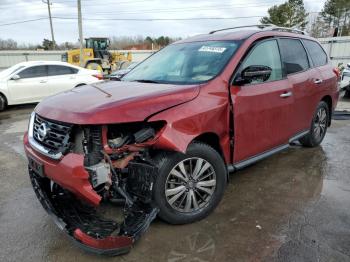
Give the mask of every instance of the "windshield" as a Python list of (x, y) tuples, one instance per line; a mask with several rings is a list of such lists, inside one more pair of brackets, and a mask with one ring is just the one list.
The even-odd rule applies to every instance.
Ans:
[(24, 68), (26, 66), (21, 65), (17, 65), (19, 64), (15, 65), (0, 72), (0, 77), (4, 77), (8, 76), (12, 74), (20, 69)]
[(131, 69), (135, 68), (138, 64), (137, 62), (132, 62), (127, 68), (127, 69)]
[(175, 44), (166, 47), (144, 61), (122, 78), (122, 81), (143, 81), (164, 83), (191, 84), (205, 82), (217, 76), (225, 66), (236, 51), (240, 43), (239, 41), (208, 41), (204, 42), (198, 42)]

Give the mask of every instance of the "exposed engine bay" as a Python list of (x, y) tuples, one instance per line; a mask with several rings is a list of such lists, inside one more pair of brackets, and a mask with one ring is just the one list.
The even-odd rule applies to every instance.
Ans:
[[(157, 122), (151, 123), (144, 122), (105, 126), (73, 126), (70, 130), (69, 139), (64, 139), (60, 148), (64, 150), (63, 154), (73, 153), (84, 155), (84, 167), (89, 175), (89, 181), (94, 191), (102, 198), (97, 207), (85, 202), (68, 190), (46, 177), (37, 173), (33, 167), (29, 168), (30, 177), (35, 191), (44, 208), (55, 217), (56, 224), (67, 232), (70, 237), (79, 245), (87, 250), (103, 254), (116, 255), (128, 252), (132, 245), (147, 229), (156, 216), (159, 210), (152, 202), (152, 189), (157, 173), (157, 167), (152, 161), (152, 155), (156, 153), (151, 147), (155, 142), (158, 134), (164, 126), (166, 122)], [(104, 214), (106, 209), (114, 207), (119, 211), (119, 215), (106, 218)]]

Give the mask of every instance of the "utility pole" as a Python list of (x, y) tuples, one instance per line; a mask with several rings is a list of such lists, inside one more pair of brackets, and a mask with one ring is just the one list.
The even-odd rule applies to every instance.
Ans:
[(83, 55), (83, 38), (82, 25), (82, 21), (81, 4), (81, 0), (77, 0), (78, 14), (78, 22), (79, 32), (80, 50), (80, 66), (82, 67), (84, 66)]
[(49, 19), (50, 23), (51, 34), (52, 42), (52, 48), (55, 49), (56, 45), (54, 37), (53, 27), (52, 20), (50, 5), (51, 5), (50, 0), (47, 0), (46, 2), (43, 0), (41, 1), (46, 4), (47, 4), (48, 8)]

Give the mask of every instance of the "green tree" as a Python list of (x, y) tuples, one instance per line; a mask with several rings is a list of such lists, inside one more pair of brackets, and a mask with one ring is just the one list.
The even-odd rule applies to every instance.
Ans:
[(53, 41), (47, 39), (43, 39), (42, 46), (44, 50), (52, 50), (54, 46), (54, 45)]
[(149, 36), (147, 36), (144, 41), (147, 43), (152, 44), (153, 43), (153, 39)]
[(330, 28), (338, 28), (341, 33), (341, 35), (345, 35), (349, 34), (350, 28), (350, 1), (348, 0), (327, 0), (325, 3), (321, 13), (321, 15)]
[(262, 18), (260, 21), (263, 24), (273, 24), (278, 26), (287, 27), (297, 27), (303, 29), (306, 27), (308, 14), (305, 9), (303, 0), (290, 0), (280, 5), (275, 5), (268, 9), (268, 16)]

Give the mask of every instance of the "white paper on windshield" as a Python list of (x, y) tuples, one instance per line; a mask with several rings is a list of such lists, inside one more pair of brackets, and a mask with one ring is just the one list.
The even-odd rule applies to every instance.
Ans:
[(202, 52), (211, 52), (218, 53), (222, 53), (227, 49), (224, 47), (217, 47), (207, 46), (203, 46), (197, 51)]

